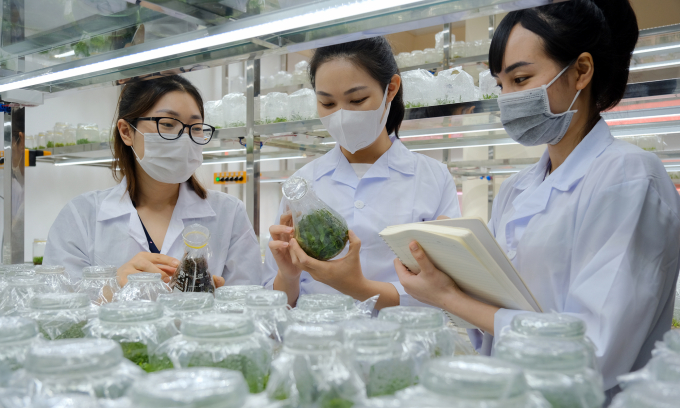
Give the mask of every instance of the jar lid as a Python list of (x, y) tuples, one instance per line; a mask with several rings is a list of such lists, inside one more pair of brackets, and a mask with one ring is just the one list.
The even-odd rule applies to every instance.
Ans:
[(235, 285), (233, 286), (223, 286), (215, 289), (215, 301), (225, 302), (244, 301), (247, 293), (257, 290), (263, 290), (263, 287), (259, 285)]
[(200, 224), (195, 223), (185, 227), (182, 233), (183, 238), (186, 245), (191, 248), (198, 249), (205, 247), (208, 243), (210, 236), (210, 231), (204, 226)]
[(92, 266), (86, 267), (82, 269), (82, 275), (84, 279), (102, 278), (106, 278), (115, 277), (117, 273), (117, 268), (114, 266), (105, 265), (107, 266)]
[(31, 266), (23, 264), (18, 265), (10, 265), (6, 271), (5, 276), (9, 278), (12, 277), (27, 277), (35, 275), (35, 269)]
[(354, 299), (350, 296), (342, 294), (307, 294), (300, 296), (297, 302), (297, 309), (304, 311), (311, 312), (322, 311), (326, 310), (333, 311), (348, 311), (354, 307)]
[(308, 190), (309, 186), (308, 181), (303, 178), (299, 177), (289, 177), (283, 184), (282, 189), (283, 195), (289, 200), (295, 201), (300, 199), (305, 196)]
[(287, 305), (287, 296), (285, 292), (274, 290), (267, 290), (264, 289), (260, 290), (252, 291), (246, 294), (245, 304), (249, 307), (279, 307)]
[(445, 327), (446, 319), (443, 313), (439, 310), (429, 307), (407, 306), (396, 306), (384, 308), (380, 311), (378, 318), (381, 320), (387, 320), (401, 324), (402, 328), (407, 331), (416, 330), (437, 330)]
[(154, 281), (162, 282), (162, 275), (159, 273), (140, 272), (140, 273), (131, 274), (127, 277), (129, 282), (156, 282)]
[(38, 334), (38, 328), (36, 323), (30, 319), (22, 317), (0, 317), (0, 343), (8, 343), (27, 340), (36, 337)]
[(163, 406), (177, 408), (183, 407), (192, 408), (241, 408), (245, 403), (249, 390), (241, 372), (218, 368), (189, 368), (163, 371), (147, 375), (134, 383), (128, 392), (128, 396), (135, 407), (148, 408), (154, 408)]
[(669, 349), (674, 351), (680, 354), (680, 330), (671, 330), (666, 332), (663, 338), (664, 343)]
[(284, 345), (291, 349), (303, 351), (319, 351), (330, 350), (342, 344), (343, 336), (343, 332), (341, 327), (336, 325), (322, 324), (307, 325), (301, 324), (293, 324), (286, 329), (284, 337)]
[(345, 343), (351, 347), (355, 346), (377, 346), (386, 347), (399, 341), (402, 334), (401, 325), (395, 322), (385, 320), (369, 319), (358, 319), (341, 322), (340, 325), (343, 329)]
[(584, 343), (560, 339), (551, 339), (531, 337), (524, 338), (514, 337), (506, 337), (499, 340), (495, 347), (495, 357), (515, 364), (528, 370), (562, 371), (579, 370), (587, 368), (589, 352)]
[(130, 323), (150, 321), (160, 319), (163, 315), (163, 311), (162, 306), (154, 302), (140, 301), (123, 301), (121, 302), (107, 303), (102, 305), (98, 311), (99, 319), (106, 322), (115, 323)]
[(676, 407), (680, 398), (680, 387), (675, 383), (670, 383), (651, 381), (643, 381), (626, 388), (624, 391), (616, 396), (613, 401), (612, 407), (623, 408), (671, 408)]
[(211, 293), (203, 292), (175, 292), (167, 294), (158, 295), (157, 302), (170, 311), (181, 312), (209, 310), (213, 308), (214, 302), (214, 297)]
[(587, 329), (584, 321), (574, 316), (564, 314), (552, 313), (524, 313), (515, 316), (512, 320), (510, 326), (511, 330), (519, 334), (530, 336), (557, 338), (583, 338)]
[(36, 274), (64, 274), (66, 270), (67, 269), (63, 266), (59, 265), (39, 265), (34, 268)]
[(31, 298), (29, 303), (29, 307), (34, 310), (67, 310), (85, 308), (89, 307), (91, 304), (89, 297), (83, 293), (46, 293), (42, 294), (38, 294)]
[[(15, 287), (38, 286), (42, 286), (42, 281), (38, 277), (34, 275), (13, 275), (15, 276), (7, 275), (7, 281), (8, 287)], [(9, 272), (10, 275), (12, 272)]]
[(27, 354), (25, 366), (26, 370), (33, 373), (61, 375), (66, 373), (85, 372), (110, 368), (120, 363), (124, 359), (120, 345), (113, 340), (105, 339), (69, 339), (67, 340), (55, 340), (34, 345)]
[(426, 364), (420, 377), (423, 386), (434, 393), (454, 397), (458, 399), (477, 400), (497, 400), (510, 398), (524, 394), (527, 390), (526, 380), (521, 369), (509, 363), (484, 356), (463, 356), (465, 357), (442, 358), (431, 360)]
[(180, 330), (183, 335), (196, 338), (215, 339), (250, 335), (255, 331), (252, 319), (240, 314), (206, 314), (193, 317), (182, 322)]

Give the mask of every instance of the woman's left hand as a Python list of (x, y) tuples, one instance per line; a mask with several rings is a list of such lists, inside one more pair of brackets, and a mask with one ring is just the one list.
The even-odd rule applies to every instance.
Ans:
[(217, 288), (218, 288), (224, 285), (225, 284), (225, 280), (224, 278), (219, 276), (214, 275), (212, 276), (214, 287)]
[(410, 271), (397, 259), (394, 260), (394, 264), (398, 277), (406, 292), (418, 301), (440, 308), (445, 309), (444, 303), (448, 297), (455, 296), (462, 293), (458, 287), (452, 279), (434, 266), (420, 245), (416, 241), (410, 242), (409, 249), (420, 267), (421, 271), (417, 274)]
[(347, 254), (343, 258), (329, 261), (320, 261), (309, 256), (302, 249), (294, 238), (290, 240), (290, 253), (293, 264), (303, 270), (308, 272), (315, 280), (328, 285), (343, 293), (350, 293), (366, 281), (361, 268), (360, 257), (361, 241), (350, 229), (349, 234), (349, 249)]

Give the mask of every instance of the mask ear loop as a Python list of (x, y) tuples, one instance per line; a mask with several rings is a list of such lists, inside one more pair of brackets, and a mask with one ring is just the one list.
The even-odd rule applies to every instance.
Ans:
[[(131, 146), (130, 146), (138, 161), (139, 161), (143, 160), (139, 157), (134, 149), (133, 145)], [(128, 122), (128, 123), (131, 127), (135, 129), (135, 131), (141, 134), (137, 128), (135, 126)], [(133, 139), (134, 141), (134, 138)]]
[[(572, 66), (575, 61), (573, 61), (565, 67), (555, 78), (546, 85), (546, 89), (552, 85), (555, 81), (561, 77), (566, 70)], [(571, 109), (576, 101), (582, 90), (578, 90), (568, 109), (564, 113), (571, 111)]]

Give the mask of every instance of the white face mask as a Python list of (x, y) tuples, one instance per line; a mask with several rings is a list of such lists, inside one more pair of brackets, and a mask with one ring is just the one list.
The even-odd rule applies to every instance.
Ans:
[[(144, 171), (152, 178), (162, 183), (175, 184), (186, 182), (202, 164), (203, 159), (202, 150), (202, 146), (193, 142), (187, 134), (182, 134), (177, 140), (167, 140), (163, 138), (157, 133), (144, 133), (144, 156), (141, 160), (132, 147), (138, 162)], [(170, 138), (176, 137), (176, 134), (163, 134), (163, 136)]]
[(391, 102), (385, 107), (389, 84), (379, 108), (375, 110), (363, 111), (346, 110), (341, 109), (320, 119), (326, 129), (338, 144), (353, 154), (357, 151), (367, 147), (374, 143), (384, 128), (390, 111)]

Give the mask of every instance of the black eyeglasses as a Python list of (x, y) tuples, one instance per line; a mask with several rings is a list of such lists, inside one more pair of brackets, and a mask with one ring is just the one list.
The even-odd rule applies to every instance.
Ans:
[[(203, 123), (197, 123), (188, 125), (176, 119), (167, 117), (141, 117), (136, 119), (136, 121), (152, 121), (157, 123), (157, 130), (160, 137), (167, 140), (176, 140), (183, 134), (186, 128), (189, 128), (189, 132), (187, 133), (192, 141), (200, 145), (204, 145), (210, 142), (215, 131), (213, 126)], [(171, 135), (177, 135), (173, 137), (168, 137)]]

